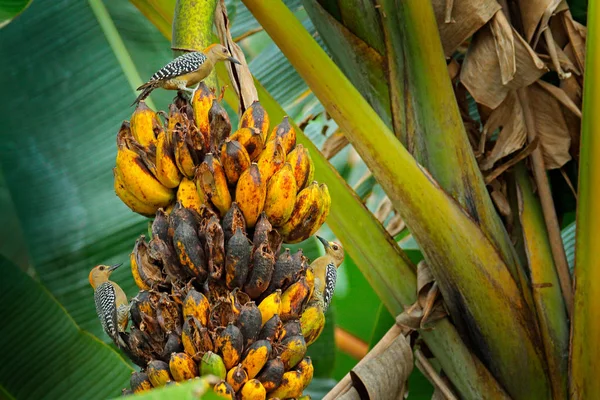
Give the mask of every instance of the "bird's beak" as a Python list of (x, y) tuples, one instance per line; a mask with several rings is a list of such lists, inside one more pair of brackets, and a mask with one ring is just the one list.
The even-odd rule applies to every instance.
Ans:
[(228, 57), (227, 60), (233, 63), (237, 64), (242, 65), (241, 62), (236, 59), (232, 57)]
[(328, 241), (327, 241), (323, 238), (317, 235), (318, 240), (322, 243), (326, 250), (327, 249), (331, 246), (330, 245)]
[(110, 272), (112, 272), (122, 265), (122, 263), (119, 263), (109, 267), (108, 270)]

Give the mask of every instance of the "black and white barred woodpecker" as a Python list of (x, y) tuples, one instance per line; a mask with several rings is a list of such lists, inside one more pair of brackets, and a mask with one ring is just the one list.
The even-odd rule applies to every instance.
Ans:
[(133, 104), (136, 104), (145, 99), (154, 89), (159, 88), (170, 90), (175, 90), (194, 91), (188, 88), (196, 85), (210, 75), (216, 63), (220, 61), (229, 61), (237, 64), (241, 64), (237, 59), (233, 58), (229, 50), (224, 46), (220, 44), (213, 44), (201, 52), (192, 52), (186, 53), (176, 58), (156, 72), (149, 81), (140, 86), (137, 90), (142, 90), (142, 92), (137, 98)]
[(325, 248), (325, 255), (318, 258), (312, 262), (310, 266), (315, 274), (314, 292), (312, 297), (318, 301), (322, 307), (324, 312), (327, 310), (331, 302), (335, 288), (337, 277), (337, 270), (344, 260), (344, 249), (339, 243), (327, 241), (321, 237), (317, 236)]
[(129, 306), (126, 295), (122, 288), (114, 282), (109, 280), (110, 274), (122, 264), (117, 264), (112, 266), (100, 265), (93, 268), (89, 275), (89, 281), (94, 290), (94, 296), (97, 314), (100, 320), (104, 330), (119, 347), (126, 347), (124, 340), (119, 333), (124, 332), (127, 326), (129, 317)]

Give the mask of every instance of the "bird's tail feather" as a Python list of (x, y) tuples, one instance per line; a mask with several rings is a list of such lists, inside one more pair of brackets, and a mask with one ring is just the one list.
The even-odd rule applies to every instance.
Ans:
[(131, 105), (131, 106), (136, 105), (141, 101), (148, 97), (151, 92), (157, 87), (155, 82), (147, 82), (139, 87), (137, 90), (142, 90), (142, 91), (136, 99)]

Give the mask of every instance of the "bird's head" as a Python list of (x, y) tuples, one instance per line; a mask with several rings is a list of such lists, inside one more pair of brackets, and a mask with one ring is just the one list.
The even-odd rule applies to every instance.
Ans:
[(342, 245), (336, 242), (328, 242), (323, 237), (317, 236), (319, 240), (323, 245), (325, 249), (326, 254), (332, 257), (337, 268), (340, 266), (344, 259), (345, 254)]
[(204, 53), (214, 62), (223, 61), (229, 61), (238, 64), (242, 64), (238, 60), (234, 58), (228, 48), (220, 44), (213, 44), (206, 49)]
[(108, 281), (111, 273), (120, 266), (123, 264), (121, 263), (111, 266), (103, 265), (99, 265), (95, 267), (90, 271), (89, 276), (89, 281), (91, 285), (94, 289), (100, 284), (104, 282)]

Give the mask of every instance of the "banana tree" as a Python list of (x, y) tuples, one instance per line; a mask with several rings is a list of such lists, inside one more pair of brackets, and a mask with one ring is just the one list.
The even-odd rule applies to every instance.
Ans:
[[(560, 222), (567, 226), (569, 214), (554, 205), (556, 175), (545, 170), (558, 169), (570, 184), (567, 160), (579, 157), (578, 145), (586, 30), (573, 19), (565, 3), (531, 7), (524, 1), (511, 8), (504, 2), (405, 2), (399, 5), (389, 1), (337, 3), (310, 1), (289, 4), (302, 19), (305, 8), (317, 29), (321, 45), (282, 2), (244, 2), (257, 20), (233, 35), (245, 51), (263, 28), (310, 87), (300, 81), (288, 106), (308, 136), (296, 124), (297, 140), (312, 153), (316, 179), (327, 184), (333, 203), (327, 223), (390, 314), (403, 323), (422, 298), (421, 267), (418, 271), (403, 239), (398, 245), (390, 233), (389, 211), (380, 216), (385, 228), (316, 146), (324, 140), (311, 132), (323, 130), (322, 119), (307, 115), (325, 109), (335, 125), (323, 148), (344, 136), (365, 163), (369, 183), (367, 203), (373, 211), (377, 191), (383, 189), (390, 205), (409, 229), (400, 235), (415, 239), (451, 316), (427, 324), (421, 319), (411, 327), (423, 341), (415, 353), (418, 365), (440, 392), (461, 397), (567, 398), (569, 315), (575, 313), (571, 397), (594, 397), (593, 364), (581, 358), (587, 322), (581, 318), (590, 300), (573, 303), (567, 260), (560, 238)], [(37, 277), (83, 328), (102, 336), (95, 318), (85, 277), (90, 265), (125, 256), (133, 238), (145, 230), (145, 221), (109, 204), (112, 161), (114, 122), (127, 118), (126, 101), (112, 104), (105, 99), (127, 97), (154, 70), (141, 59), (168, 60), (171, 54), (152, 30), (161, 51), (137, 44), (151, 30), (134, 10), (108, 3), (108, 12), (98, 0), (88, 5), (70, 5), (71, 12), (93, 22), (95, 35), (76, 44), (106, 36), (108, 44), (86, 58), (106, 80), (95, 82), (94, 92), (76, 91), (87, 78), (70, 79), (65, 86), (35, 89), (46, 96), (31, 96), (20, 108), (46, 111), (47, 96), (56, 96), (64, 110), (71, 109), (76, 92), (79, 115), (57, 114), (59, 130), (67, 137), (74, 121), (88, 134), (75, 136), (76, 149), (99, 148), (97, 174), (85, 165), (61, 164), (62, 136), (44, 138), (39, 157), (2, 157), (11, 200), (26, 238), (40, 238), (18, 248), (30, 250), (27, 258), (22, 251), (10, 255), (24, 270)], [(172, 22), (177, 29), (172, 48), (188, 50), (202, 46), (189, 40), (198, 37), (198, 26), (209, 32), (210, 22), (195, 25), (190, 22), (213, 14), (185, 7), (186, 1), (171, 1), (135, 1), (135, 6), (169, 39)], [(57, 224), (74, 227), (77, 220), (92, 229), (87, 235), (56, 240), (35, 233), (57, 230)], [(280, 120), (286, 113), (257, 81), (256, 94), (272, 120)], [(590, 235), (583, 224), (577, 241), (582, 275), (590, 261), (584, 242)], [(19, 369), (0, 373), (3, 390), (13, 397), (24, 395), (11, 384)], [(10, 65), (39, 64), (45, 54), (32, 53), (25, 60), (11, 52)], [(40, 133), (46, 130), (12, 116), (6, 132), (24, 128)], [(104, 187), (97, 193), (88, 189), (76, 215), (66, 210), (80, 192), (79, 188)], [(50, 187), (38, 171), (62, 171), (70, 176)], [(9, 149), (33, 148), (23, 139), (9, 137)], [(104, 65), (91, 62), (101, 52), (117, 55)], [(218, 68), (219, 83), (235, 87), (227, 71)], [(236, 111), (240, 100), (227, 89), (224, 100)], [(163, 110), (170, 95), (156, 93), (151, 99)], [(576, 299), (592, 295), (592, 287), (577, 285)], [(590, 132), (593, 119), (590, 113), (583, 113), (583, 124)], [(593, 175), (581, 175), (580, 187), (590, 187)], [(58, 6), (43, 11), (48, 16), (60, 19)], [(62, 53), (62, 65), (71, 63), (74, 51)], [(42, 195), (44, 206), (30, 197), (36, 187)], [(432, 368), (422, 349), (434, 356), (439, 369)], [(592, 93), (593, 79), (586, 79), (585, 93)], [(591, 153), (581, 149), (581, 162), (588, 162)], [(21, 67), (18, 74), (34, 77), (32, 70)], [(281, 100), (281, 83), (270, 86)], [(64, 69), (55, 69), (52, 76), (57, 83)], [(132, 21), (139, 21), (139, 31), (128, 31)], [(131, 294), (135, 286), (130, 278), (124, 288)], [(588, 223), (589, 207), (578, 214)], [(440, 380), (440, 370), (449, 378), (450, 386)], [(588, 15), (592, 29), (595, 14), (592, 7)], [(32, 280), (11, 267), (22, 281)], [(27, 186), (18, 171), (26, 171)], [(35, 31), (34, 18), (27, 28)], [(229, 3), (229, 11), (241, 6)], [(19, 168), (9, 169), (15, 159)], [(20, 299), (12, 294), (7, 301)]]

